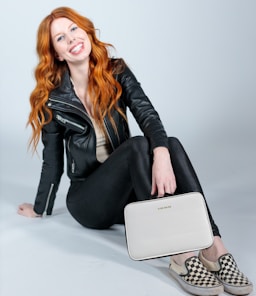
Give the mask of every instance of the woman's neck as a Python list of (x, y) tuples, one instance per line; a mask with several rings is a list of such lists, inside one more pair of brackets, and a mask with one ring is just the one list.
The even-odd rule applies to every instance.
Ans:
[(88, 90), (89, 70), (90, 69), (84, 67), (78, 68), (71, 67), (70, 70), (70, 78), (71, 82), (73, 85), (74, 90), (77, 96), (83, 104), (85, 108), (90, 115), (92, 115), (92, 104), (89, 95)]

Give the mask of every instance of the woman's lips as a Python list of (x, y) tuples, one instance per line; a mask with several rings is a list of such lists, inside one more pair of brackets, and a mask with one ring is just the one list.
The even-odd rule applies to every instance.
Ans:
[(82, 48), (83, 47), (83, 43), (80, 43), (76, 45), (70, 49), (70, 52), (75, 54), (79, 52)]

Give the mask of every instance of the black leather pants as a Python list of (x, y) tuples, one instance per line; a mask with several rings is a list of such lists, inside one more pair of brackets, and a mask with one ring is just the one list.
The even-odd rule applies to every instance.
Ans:
[[(150, 154), (148, 140), (144, 137), (138, 136), (129, 139), (111, 154), (109, 158), (94, 171), (86, 180), (72, 182), (67, 197), (67, 206), (72, 216), (81, 224), (86, 227), (98, 229), (105, 229), (116, 223), (123, 221), (123, 211), (126, 204), (132, 201), (150, 199), (151, 185), (152, 159), (152, 155)], [(201, 186), (190, 161), (185, 151), (177, 138), (169, 137), (169, 149), (177, 184), (177, 189), (175, 194), (190, 192), (199, 192), (203, 193)], [(218, 228), (215, 224), (207, 205), (208, 212), (214, 236), (215, 235), (220, 235)]]

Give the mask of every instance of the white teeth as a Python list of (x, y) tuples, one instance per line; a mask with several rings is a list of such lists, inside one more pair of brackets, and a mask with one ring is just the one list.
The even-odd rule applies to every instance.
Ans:
[(77, 45), (75, 48), (73, 48), (71, 52), (74, 53), (78, 52), (80, 50), (82, 46), (82, 44)]

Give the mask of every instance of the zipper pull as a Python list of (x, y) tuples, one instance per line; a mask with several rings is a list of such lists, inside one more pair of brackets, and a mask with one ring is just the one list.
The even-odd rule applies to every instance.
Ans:
[(66, 124), (66, 120), (61, 116), (57, 114), (56, 117), (58, 120), (65, 124)]
[(71, 171), (73, 174), (75, 171), (75, 164), (74, 160), (72, 160)]

